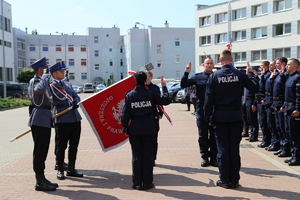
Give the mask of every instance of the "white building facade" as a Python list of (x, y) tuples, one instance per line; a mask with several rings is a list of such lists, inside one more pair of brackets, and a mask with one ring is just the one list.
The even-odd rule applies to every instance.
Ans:
[[(216, 67), (220, 67), (219, 58), (219, 53), (226, 48), (226, 44), (231, 43), (234, 60), (234, 65), (238, 67), (246, 66), (246, 61), (249, 61), (254, 66), (260, 65), (261, 61), (267, 60), (271, 61), (278, 57), (284, 56), (288, 58), (300, 58), (300, 8), (300, 0), (294, 0), (234, 0), (210, 6), (196, 5), (196, 17), (195, 40), (196, 48), (195, 61), (197, 66), (201, 66), (206, 56), (212, 57), (216, 63)], [(198, 72), (203, 71), (203, 68), (197, 67), (196, 70)]]

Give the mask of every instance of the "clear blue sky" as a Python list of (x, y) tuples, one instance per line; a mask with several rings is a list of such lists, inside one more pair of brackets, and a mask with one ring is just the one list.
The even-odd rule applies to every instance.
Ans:
[(24, 30), (27, 26), (29, 34), (33, 30), (37, 29), (38, 34), (56, 34), (56, 32), (70, 34), (74, 32), (77, 35), (85, 35), (87, 27), (97, 27), (110, 28), (114, 26), (119, 27), (122, 35), (125, 35), (128, 29), (134, 27), (136, 21), (146, 26), (151, 25), (157, 27), (163, 27), (166, 20), (168, 21), (170, 27), (195, 27), (195, 4), (211, 5), (228, 1), (226, 0), (4, 0), (12, 5), (12, 26)]

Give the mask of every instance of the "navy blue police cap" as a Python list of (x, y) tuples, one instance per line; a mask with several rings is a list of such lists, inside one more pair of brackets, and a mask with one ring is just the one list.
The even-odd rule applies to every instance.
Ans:
[(43, 66), (45, 69), (48, 65), (46, 61), (46, 57), (44, 57), (40, 59), (31, 64), (32, 69), (37, 69), (39, 67)]
[(66, 70), (67, 69), (66, 66), (63, 61), (62, 62), (58, 62), (52, 66), (50, 68), (50, 73), (52, 73), (58, 70)]
[(252, 66), (253, 70), (258, 71), (260, 71), (258, 66), (253, 66), (253, 68)]

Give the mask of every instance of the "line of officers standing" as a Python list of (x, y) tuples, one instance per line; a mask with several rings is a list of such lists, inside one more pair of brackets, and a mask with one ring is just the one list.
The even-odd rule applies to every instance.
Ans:
[[(35, 62), (31, 66), (35, 72), (35, 76), (30, 80), (28, 89), (31, 102), (32, 103), (29, 107), (29, 126), (30, 126), (34, 143), (33, 156), (33, 168), (36, 180), (35, 190), (40, 191), (55, 191), (59, 184), (50, 182), (45, 176), (44, 172), (45, 168), (45, 162), (49, 148), (51, 133), (51, 128), (55, 127), (55, 148), (56, 162), (55, 169), (57, 169), (57, 179), (61, 180), (65, 180), (64, 171), (65, 169), (67, 172), (67, 176), (80, 177), (84, 175), (75, 169), (75, 165), (77, 154), (77, 150), (80, 138), (81, 128), (81, 117), (77, 109), (80, 98), (73, 89), (71, 84), (65, 76), (66, 67), (64, 62), (59, 62), (48, 68), (45, 56)], [(68, 146), (68, 164), (64, 163), (65, 151)], [(59, 116), (59, 113), (69, 108), (69, 111)], [(47, 74), (43, 72), (47, 70)]]
[(225, 188), (238, 188), (240, 176), (239, 174), (240, 166), (239, 144), (243, 136), (249, 136), (245, 127), (251, 127), (249, 142), (253, 142), (258, 141), (258, 123), (260, 126), (263, 134), (262, 143), (257, 146), (264, 148), (270, 151), (276, 151), (276, 155), (280, 157), (291, 157), (284, 161), (292, 166), (295, 165), (300, 165), (300, 119), (299, 115), (300, 99), (300, 64), (298, 59), (292, 59), (288, 60), (283, 57), (278, 58), (270, 63), (269, 61), (262, 62), (260, 67), (261, 73), (261, 77), (258, 76), (258, 70), (250, 66), (248, 61), (246, 71), (235, 69), (232, 64), (233, 60), (230, 50), (223, 50), (220, 54), (220, 62), (222, 66), (220, 70), (213, 72), (214, 62), (212, 58), (206, 58), (203, 64), (204, 72), (197, 73), (191, 77), (188, 77), (191, 70), (191, 62), (189, 62), (185, 68), (185, 72), (181, 80), (181, 87), (184, 88), (196, 85), (197, 107), (197, 113), (198, 141), (202, 159), (201, 166), (205, 167), (209, 165), (219, 167), (220, 178), (215, 185)]

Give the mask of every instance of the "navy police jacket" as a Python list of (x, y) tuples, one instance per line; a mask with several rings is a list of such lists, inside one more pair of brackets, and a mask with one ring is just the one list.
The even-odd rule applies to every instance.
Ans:
[(287, 115), (291, 115), (292, 112), (296, 110), (298, 110), (299, 112), (300, 106), (300, 87), (299, 89), (300, 81), (300, 75), (298, 71), (297, 71), (292, 74), (289, 75), (285, 83), (284, 103), (283, 107)]
[(265, 88), (266, 82), (270, 76), (271, 74), (272, 73), (268, 70), (267, 70), (264, 75), (260, 77), (259, 84), (259, 89), (258, 93), (255, 94), (255, 101), (254, 105), (260, 104), (261, 100), (263, 100), (265, 97), (265, 90), (266, 92)]
[(276, 73), (274, 77), (271, 77), (271, 74), (270, 77), (266, 80), (265, 87), (265, 96), (264, 100), (266, 108), (270, 108), (270, 107), (273, 103), (273, 85), (274, 81), (278, 75), (279, 73), (277, 70)]
[(156, 105), (166, 105), (170, 104), (171, 100), (166, 87), (162, 87), (163, 91), (163, 96), (153, 91), (142, 86), (136, 86), (135, 88), (127, 93), (125, 97), (125, 104), (123, 108), (122, 117), (122, 124), (123, 130), (126, 134), (131, 135), (129, 134), (136, 135), (150, 135), (155, 134), (155, 122), (154, 118), (156, 113), (155, 108)]
[(273, 104), (274, 108), (279, 109), (283, 106), (284, 100), (284, 94), (285, 82), (287, 77), (289, 73), (287, 72), (285, 72), (283, 76), (278, 75), (274, 81), (273, 86)]
[[(148, 88), (153, 91), (157, 93), (157, 94), (161, 94), (160, 90), (158, 86), (152, 83), (148, 84), (150, 85), (147, 85)], [(159, 116), (162, 117), (163, 116), (163, 112), (157, 108), (155, 108), (156, 114), (155, 116)]]
[(253, 78), (249, 78), (246, 74), (236, 69), (231, 69), (230, 65), (224, 65), (221, 69), (211, 74), (209, 78), (207, 83), (206, 96), (204, 104), (204, 114), (206, 119), (209, 123), (218, 122), (234, 122), (242, 120), (241, 99), (243, 95), (244, 91), (244, 87), (253, 93), (258, 92), (258, 81)]

